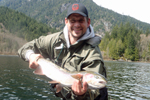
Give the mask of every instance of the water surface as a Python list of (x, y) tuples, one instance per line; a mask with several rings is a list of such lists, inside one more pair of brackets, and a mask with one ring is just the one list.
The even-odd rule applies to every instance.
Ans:
[(33, 70), (29, 69), (28, 67), (28, 63), (23, 61), (18, 57), (10, 56), (0, 56), (0, 74), (1, 72), (0, 79), (0, 100), (9, 99), (16, 100), (20, 99), (21, 100), (60, 100), (60, 99), (54, 96), (53, 93), (50, 92), (49, 88), (48, 79), (44, 77), (43, 77), (33, 74)]
[(106, 61), (105, 64), (107, 67), (108, 80), (109, 98), (113, 99), (114, 100), (146, 100), (150, 100), (150, 63), (142, 63), (128, 62)]
[[(43, 76), (41, 76), (33, 74), (33, 70), (28, 68), (28, 63), (23, 61), (19, 57), (15, 56), (0, 56), (0, 100), (28, 100), (60, 100), (60, 98), (55, 97), (53, 93), (50, 91), (49, 86), (49, 82), (48, 84), (49, 79)], [(107, 83), (109, 98), (109, 99), (114, 100), (150, 100), (150, 64), (148, 63), (137, 63), (129, 62), (105, 61), (105, 65), (107, 68), (108, 85)]]

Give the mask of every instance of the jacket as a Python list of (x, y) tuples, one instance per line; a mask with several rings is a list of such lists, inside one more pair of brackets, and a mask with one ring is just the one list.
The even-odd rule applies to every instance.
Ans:
[[(70, 45), (68, 44), (65, 32), (65, 27), (63, 32), (59, 32), (45, 36), (42, 36), (27, 43), (22, 47), (18, 50), (18, 54), (23, 60), (27, 61), (26, 56), (26, 52), (29, 50), (33, 50), (35, 54), (36, 53), (38, 54), (39, 53), (45, 58), (47, 58), (60, 66), (65, 69), (71, 71), (94, 71), (99, 73), (106, 77), (106, 71), (104, 65), (104, 64), (100, 50), (98, 46), (101, 40), (102, 39), (98, 36), (94, 35), (89, 37), (90, 38), (84, 38), (89, 36), (88, 35), (84, 37), (75, 43), (76, 44)], [(55, 95), (59, 97), (64, 98), (64, 100), (92, 100), (90, 99), (94, 100), (99, 94), (98, 90), (91, 90), (87, 91), (84, 95), (80, 96), (75, 95), (71, 89), (67, 87), (63, 87), (63, 88), (60, 93), (55, 93), (55, 90), (53, 85), (52, 84), (51, 89), (55, 94)]]

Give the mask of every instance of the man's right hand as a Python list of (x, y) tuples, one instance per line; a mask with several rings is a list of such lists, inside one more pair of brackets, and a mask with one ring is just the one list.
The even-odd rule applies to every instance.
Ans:
[(43, 58), (44, 57), (40, 54), (31, 54), (29, 58), (29, 68), (34, 69), (36, 69), (39, 65), (37, 62), (37, 61), (39, 58)]

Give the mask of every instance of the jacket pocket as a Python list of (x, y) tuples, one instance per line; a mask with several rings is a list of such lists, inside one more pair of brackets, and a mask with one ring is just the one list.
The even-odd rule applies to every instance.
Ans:
[(82, 57), (82, 56), (78, 54), (75, 54), (69, 58), (68, 59), (66, 62), (65, 66), (64, 64), (65, 69), (69, 70), (70, 71), (80, 71), (81, 69), (82, 61), (84, 57)]
[(64, 57), (66, 54), (66, 49), (63, 44), (64, 43), (57, 43), (56, 45), (55, 43), (54, 52), (54, 58), (56, 62), (61, 62), (61, 61)]

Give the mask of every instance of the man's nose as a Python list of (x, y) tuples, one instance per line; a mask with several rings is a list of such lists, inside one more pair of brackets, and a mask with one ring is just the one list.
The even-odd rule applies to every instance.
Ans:
[(80, 25), (80, 24), (77, 20), (74, 25), (77, 27), (81, 26)]

